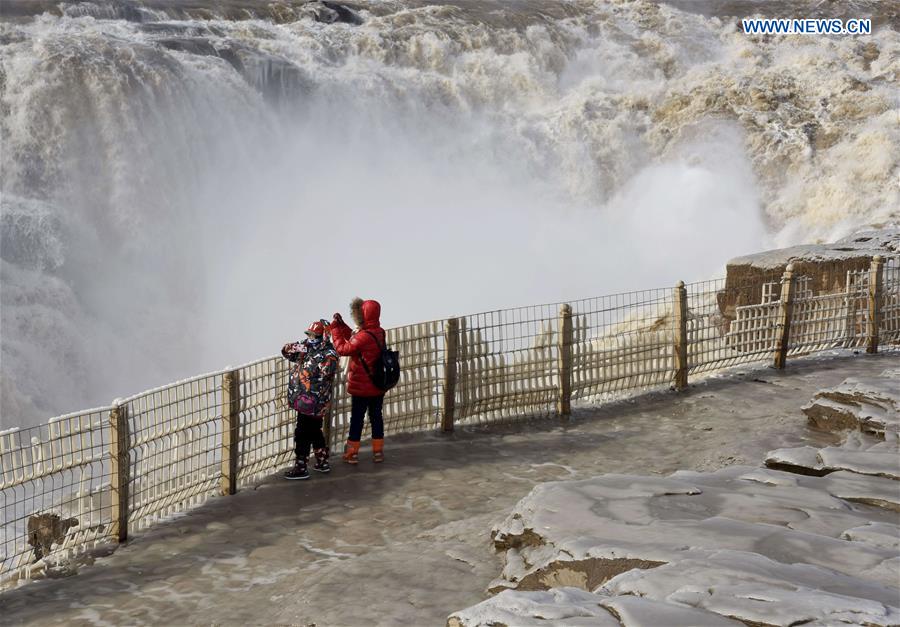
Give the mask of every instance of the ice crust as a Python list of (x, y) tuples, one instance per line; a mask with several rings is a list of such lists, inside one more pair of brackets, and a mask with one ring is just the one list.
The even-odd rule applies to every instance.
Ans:
[(730, 266), (749, 266), (765, 270), (779, 269), (792, 262), (800, 261), (819, 262), (842, 261), (878, 255), (887, 256), (900, 251), (900, 229), (883, 229), (875, 231), (861, 231), (833, 243), (802, 245), (772, 250), (734, 258), (729, 261)]
[(492, 532), (495, 548), (506, 552), (506, 566), (490, 590), (502, 592), (484, 602), (451, 615), (447, 623), (456, 627), (483, 625), (699, 625), (738, 624), (769, 625), (900, 624), (900, 439), (897, 426), (900, 395), (896, 371), (887, 371), (880, 377), (849, 379), (837, 387), (820, 391), (811, 404), (826, 402), (845, 411), (852, 428), (840, 445), (776, 449), (766, 455), (767, 468), (734, 465), (711, 472), (678, 471), (666, 477), (608, 474), (585, 480), (544, 483), (534, 488)]
[(813, 426), (829, 430), (859, 430), (882, 436), (887, 432), (900, 433), (900, 372), (894, 369), (882, 372), (878, 377), (850, 377), (837, 386), (819, 391), (810, 402), (802, 408)]

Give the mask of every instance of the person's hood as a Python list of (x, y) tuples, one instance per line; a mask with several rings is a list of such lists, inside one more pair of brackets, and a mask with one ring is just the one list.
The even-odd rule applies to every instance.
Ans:
[(381, 306), (376, 300), (363, 300), (357, 297), (351, 304), (351, 313), (355, 323), (361, 328), (375, 328), (380, 327), (380, 318)]

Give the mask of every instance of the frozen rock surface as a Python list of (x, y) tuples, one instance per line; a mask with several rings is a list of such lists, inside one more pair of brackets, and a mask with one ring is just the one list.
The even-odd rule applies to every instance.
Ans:
[[(688, 624), (717, 624), (715, 620), (737, 620), (748, 624), (787, 625), (810, 622), (888, 625), (900, 620), (897, 580), (896, 509), (899, 483), (888, 478), (838, 471), (822, 478), (744, 466), (733, 466), (710, 473), (680, 471), (664, 478), (612, 474), (580, 481), (553, 482), (537, 486), (492, 533), (496, 547), (506, 551), (506, 567), (492, 589), (508, 589), (488, 601), (451, 616), (449, 625), (536, 624), (539, 617), (561, 624), (607, 624), (597, 608), (615, 609), (616, 602), (638, 598), (663, 605), (634, 605), (632, 620), (625, 620), (621, 612), (614, 612), (624, 625), (654, 624), (650, 612), (700, 611), (704, 614), (685, 619)], [(571, 622), (576, 617), (590, 617), (591, 622)], [(554, 613), (546, 610), (556, 602), (562, 606)], [(585, 591), (575, 595), (572, 586)]]
[[(853, 544), (841, 539), (843, 531), (875, 521), (893, 522), (899, 484), (889, 479), (838, 472), (819, 478), (743, 466), (733, 466), (711, 473), (680, 471), (664, 479), (631, 475), (607, 475), (582, 481), (552, 482), (537, 487), (517, 505), (512, 515), (493, 529), (494, 547), (512, 551), (498, 585), (523, 589), (545, 589), (559, 583), (593, 589), (619, 574), (637, 568), (650, 569), (679, 560), (725, 550), (752, 552), (784, 564), (807, 563), (847, 575), (886, 585), (895, 583), (895, 574), (880, 572), (878, 566), (896, 555), (876, 547)], [(857, 507), (856, 502), (876, 507)]]
[(840, 446), (830, 446), (822, 448), (808, 446), (778, 449), (767, 453), (766, 467), (809, 475), (822, 476), (840, 470), (846, 470), (854, 473), (878, 476), (900, 480), (900, 447), (896, 438), (886, 441), (875, 441), (859, 433)]
[(845, 439), (840, 445), (820, 448), (809, 446), (777, 449), (767, 454), (766, 465), (771, 468), (820, 476), (841, 470), (900, 480), (900, 370), (888, 369), (877, 376), (849, 378), (837, 386), (819, 391), (803, 409), (815, 427), (844, 431)]
[(705, 610), (682, 606), (637, 596), (607, 596), (591, 593), (578, 588), (564, 587), (545, 591), (516, 592), (505, 591), (478, 605), (454, 614), (448, 621), (448, 627), (460, 627), (468, 625), (514, 625), (518, 627), (587, 627), (656, 626), (665, 625), (669, 627), (719, 627), (738, 626), (742, 623)]
[(875, 231), (864, 231), (830, 244), (803, 245), (763, 252), (731, 259), (726, 266), (725, 290), (719, 294), (720, 312), (728, 319), (734, 319), (736, 306), (760, 302), (763, 283), (778, 281), (788, 264), (792, 264), (795, 276), (808, 278), (807, 288), (817, 295), (841, 292), (846, 289), (848, 272), (867, 271), (876, 255), (884, 257), (895, 256), (900, 248), (900, 229), (888, 228)]
[(798, 263), (848, 261), (859, 259), (869, 260), (876, 255), (888, 256), (900, 252), (900, 229), (883, 229), (874, 231), (863, 231), (829, 244), (802, 245), (756, 253), (731, 259), (727, 266), (749, 266), (758, 269), (783, 271), (787, 263), (794, 263), (796, 268)]
[(840, 430), (857, 429), (867, 432), (882, 435), (887, 431), (900, 432), (900, 372), (896, 369), (889, 369), (874, 377), (850, 377), (837, 386), (819, 391), (803, 409), (811, 424), (818, 428), (836, 431)]
[(900, 623), (900, 441), (896, 426), (900, 394), (894, 369), (879, 376), (848, 379), (837, 387), (819, 392), (811, 405), (822, 402), (845, 412), (841, 425), (852, 428), (840, 445), (781, 448), (767, 453), (766, 468), (734, 465), (711, 472), (678, 471), (666, 477), (611, 474), (584, 480), (548, 483), (536, 487), (492, 533), (495, 548), (505, 551), (506, 563), (501, 576), (490, 585), (497, 596), (451, 616), (447, 623), (456, 627), (496, 625), (603, 625), (609, 618), (599, 610), (609, 610), (621, 625), (728, 624), (729, 620), (752, 625), (841, 624), (892, 625)]

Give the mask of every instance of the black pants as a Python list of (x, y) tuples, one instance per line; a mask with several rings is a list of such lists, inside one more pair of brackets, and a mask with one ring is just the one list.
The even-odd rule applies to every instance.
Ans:
[(369, 397), (352, 396), (351, 417), (348, 440), (353, 441), (360, 441), (362, 433), (364, 420), (367, 411), (371, 426), (373, 439), (383, 439), (384, 435), (383, 418), (383, 406), (384, 396)]
[(322, 428), (323, 424), (322, 418), (297, 413), (298, 418), (294, 436), (295, 448), (295, 453), (297, 460), (306, 460), (309, 455), (311, 446), (317, 449), (326, 448), (326, 442)]

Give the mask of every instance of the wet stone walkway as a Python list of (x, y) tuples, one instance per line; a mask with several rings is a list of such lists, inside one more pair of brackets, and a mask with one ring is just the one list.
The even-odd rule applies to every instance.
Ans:
[(224, 497), (134, 537), (128, 544), (69, 578), (35, 581), (0, 594), (0, 623), (47, 625), (199, 624), (228, 625), (265, 624), (336, 626), (377, 625), (443, 625), (450, 612), (484, 600), (486, 586), (501, 572), (502, 560), (491, 548), (489, 532), (536, 483), (608, 473), (668, 474), (678, 469), (710, 470), (735, 463), (761, 464), (766, 452), (775, 448), (829, 443), (835, 436), (809, 429), (800, 408), (820, 388), (835, 385), (850, 375), (873, 375), (900, 366), (900, 354), (792, 361), (784, 372), (764, 369), (738, 371), (695, 385), (685, 394), (659, 393), (597, 408), (579, 409), (570, 421), (546, 420), (480, 430), (459, 429), (452, 435), (424, 434), (387, 438), (387, 462), (375, 467), (366, 448), (356, 469), (336, 462), (333, 473), (303, 482), (286, 482), (275, 475), (232, 497)]

